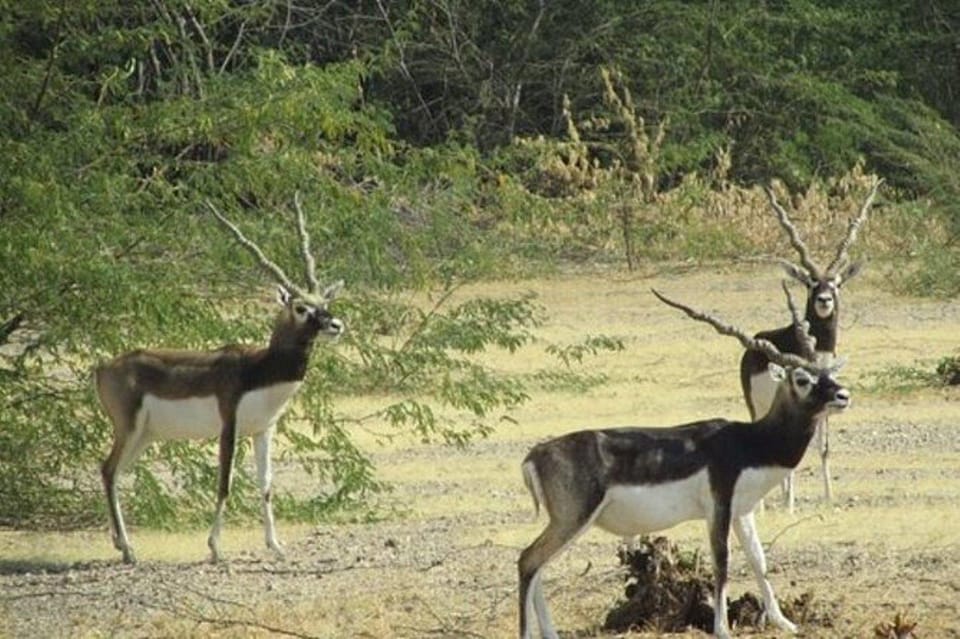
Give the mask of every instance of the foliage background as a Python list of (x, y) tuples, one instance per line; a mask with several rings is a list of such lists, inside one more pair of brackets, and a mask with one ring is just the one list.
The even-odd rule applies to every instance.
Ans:
[[(108, 446), (109, 428), (93, 404), (88, 372), (94, 362), (133, 347), (159, 345), (205, 348), (228, 341), (263, 341), (267, 329), (264, 278), (204, 214), (203, 200), (215, 201), (289, 271), (298, 273), (290, 240), (290, 206), (295, 190), (303, 194), (324, 277), (346, 277), (351, 293), (337, 309), (352, 326), (347, 344), (318, 353), (298, 410), (311, 429), (283, 428), (288, 446), (317, 477), (319, 495), (310, 502), (282, 496), (280, 510), (287, 517), (313, 518), (362, 503), (381, 485), (335, 408), (337, 394), (378, 392), (403, 398), (377, 407), (370, 415), (398, 433), (462, 443), (493, 428), (542, 381), (569, 374), (576, 356), (623, 345), (605, 336), (577, 345), (552, 345), (558, 367), (538, 380), (512, 380), (484, 368), (474, 355), (487, 348), (517, 348), (538, 320), (532, 298), (445, 304), (458, 281), (526, 275), (572, 262), (581, 267), (737, 258), (780, 251), (756, 186), (777, 178), (808, 222), (829, 221), (856, 203), (858, 180), (874, 173), (887, 179), (883, 197), (860, 247), (894, 264), (893, 286), (925, 295), (954, 296), (960, 291), (960, 171), (960, 45), (960, 7), (954, 3), (871, 0), (845, 5), (817, 0), (597, 2), (588, 13), (576, 2), (417, 0), (343, 3), (201, 0), (0, 2), (0, 379), (0, 522), (16, 525), (82, 525), (103, 517), (95, 471)], [(134, 473), (137, 489), (128, 501), (133, 520), (160, 525), (207, 514), (214, 474), (207, 451), (182, 442), (156, 447)], [(429, 291), (440, 306), (412, 304), (402, 291)], [(461, 417), (440, 419), (447, 408)]]

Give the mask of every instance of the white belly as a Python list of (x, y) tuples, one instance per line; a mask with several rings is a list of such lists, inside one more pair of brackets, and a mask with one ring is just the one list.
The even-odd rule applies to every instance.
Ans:
[(773, 403), (779, 384), (779, 382), (774, 379), (767, 370), (750, 377), (750, 393), (755, 412), (755, 420), (759, 420), (768, 413)]
[[(137, 417), (137, 425), (144, 428), (148, 436), (154, 440), (179, 439), (205, 439), (219, 436), (222, 428), (222, 421), (215, 396), (207, 396), (172, 400), (146, 394)], [(266, 431), (274, 424), (285, 408), (288, 401), (299, 387), (301, 382), (289, 382), (251, 391), (242, 397), (237, 410), (237, 436), (246, 436)]]
[(607, 491), (602, 509), (595, 522), (597, 526), (614, 534), (624, 537), (664, 530), (684, 521), (705, 518), (710, 504), (710, 492), (706, 469), (687, 478), (656, 485), (612, 485)]
[(765, 495), (774, 487), (780, 484), (791, 470), (783, 467), (766, 467), (764, 468), (748, 468), (743, 470), (739, 476), (734, 487), (734, 494), (732, 502), (732, 514), (736, 517), (742, 516), (750, 512)]

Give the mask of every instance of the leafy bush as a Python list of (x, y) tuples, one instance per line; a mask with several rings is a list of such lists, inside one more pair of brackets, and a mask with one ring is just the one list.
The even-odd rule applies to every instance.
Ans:
[[(95, 404), (88, 371), (96, 361), (135, 347), (207, 348), (231, 341), (265, 343), (264, 306), (250, 296), (247, 283), (263, 281), (254, 263), (204, 212), (203, 201), (210, 198), (289, 273), (300, 272), (293, 260), (291, 194), (301, 189), (322, 279), (346, 278), (350, 292), (335, 310), (347, 320), (351, 332), (338, 349), (319, 349), (292, 416), (279, 424), (279, 449), (299, 462), (316, 482), (310, 494), (278, 494), (278, 511), (286, 516), (307, 518), (358, 505), (381, 487), (369, 458), (357, 447), (350, 427), (358, 420), (336, 412), (336, 398), (348, 392), (387, 398), (360, 421), (389, 435), (460, 444), (487, 434), (528, 397), (523, 383), (488, 368), (476, 355), (492, 348), (513, 351), (527, 343), (540, 315), (531, 298), (452, 301), (456, 282), (488, 273), (499, 267), (497, 238), (483, 232), (483, 216), (473, 205), (481, 189), (475, 152), (453, 144), (429, 149), (411, 149), (392, 139), (389, 118), (377, 108), (356, 106), (356, 65), (292, 66), (268, 51), (242, 73), (204, 80), (202, 96), (182, 95), (137, 106), (76, 104), (63, 131), (37, 127), (5, 142), (8, 152), (0, 161), (11, 177), (0, 185), (0, 198), (7, 203), (0, 233), (0, 260), (17, 268), (0, 269), (4, 426), (0, 439), (0, 522), (18, 525), (86, 525), (103, 519), (98, 467), (109, 446), (110, 427)], [(215, 473), (211, 445), (172, 441), (151, 447), (133, 473), (134, 494), (125, 501), (133, 521), (154, 526), (207, 518), (214, 498)], [(246, 446), (240, 446), (233, 516), (254, 515), (253, 482), (242, 470)], [(399, 295), (410, 288), (434, 291), (435, 305), (424, 308)]]
[(941, 359), (936, 368), (936, 372), (942, 383), (946, 385), (960, 385), (960, 356), (955, 355), (945, 357)]
[[(731, 258), (774, 245), (763, 239), (780, 235), (753, 183), (779, 175), (804, 199), (843, 191), (841, 175), (860, 162), (888, 178), (891, 205), (884, 213), (891, 255), (918, 255), (898, 270), (914, 291), (947, 296), (960, 292), (957, 101), (953, 99), (954, 29), (905, 5), (877, 0), (857, 9), (808, 0), (758, 7), (750, 3), (611, 2), (586, 16), (578, 3), (424, 3), (295, 5), (279, 13), (265, 4), (37, 0), (10, 4), (0, 15), (0, 176), (0, 521), (86, 523), (102, 515), (96, 468), (107, 446), (108, 428), (93, 403), (88, 372), (94, 361), (139, 346), (207, 347), (229, 341), (263, 341), (263, 308), (247, 288), (261, 277), (233, 242), (214, 230), (201, 202), (211, 198), (291, 272), (288, 215), (293, 192), (303, 193), (323, 275), (347, 278), (352, 295), (340, 303), (353, 332), (341, 349), (318, 353), (295, 416), (280, 425), (286, 448), (317, 476), (317, 496), (280, 496), (280, 512), (303, 517), (355, 503), (379, 486), (369, 460), (358, 450), (334, 401), (340, 392), (366, 392), (395, 397), (370, 412), (386, 431), (457, 444), (487, 432), (533, 389), (598, 383), (563, 366), (614, 341), (558, 347), (559, 367), (525, 380), (509, 380), (484, 367), (479, 351), (524, 345), (538, 317), (532, 299), (447, 302), (450, 282), (554, 268), (564, 259), (591, 261)], [(133, 513), (140, 522), (172, 522), (173, 513), (206, 513), (212, 496), (209, 450), (188, 443), (158, 446), (135, 471)], [(402, 301), (397, 290), (433, 291), (444, 303), (433, 308)], [(252, 507), (252, 500), (236, 499), (236, 513)]]
[(875, 389), (886, 392), (894, 392), (905, 393), (925, 388), (956, 385), (960, 384), (960, 356), (955, 355), (943, 356), (935, 365), (930, 362), (919, 362), (912, 366), (898, 366), (878, 371), (873, 375)]

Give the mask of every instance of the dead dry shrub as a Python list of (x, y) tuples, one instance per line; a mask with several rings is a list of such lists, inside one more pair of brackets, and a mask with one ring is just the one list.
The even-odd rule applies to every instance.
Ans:
[(604, 630), (624, 632), (634, 628), (664, 632), (680, 632), (692, 626), (712, 633), (713, 612), (708, 600), (712, 587), (710, 577), (701, 569), (698, 555), (682, 557), (677, 548), (664, 537), (659, 536), (652, 539), (643, 537), (635, 549), (621, 548), (618, 552), (620, 563), (627, 568), (625, 594), (626, 600), (617, 603), (604, 620)]
[[(692, 189), (701, 193), (702, 203), (700, 209), (703, 223), (727, 226), (741, 235), (742, 239), (760, 253), (779, 256), (790, 256), (793, 252), (761, 186), (757, 185), (749, 188), (730, 184), (725, 180), (707, 179), (691, 173), (679, 187), (661, 195), (662, 206), (668, 210), (677, 208)], [(837, 178), (812, 182), (805, 192), (791, 194), (779, 180), (774, 180), (772, 186), (778, 197), (784, 204), (813, 254), (827, 258), (833, 255), (838, 239), (846, 235), (848, 222), (855, 217), (878, 176), (864, 172), (862, 164), (856, 164), (845, 174)], [(886, 228), (869, 218), (860, 241), (876, 249), (885, 250), (894, 239), (893, 234), (880, 232), (876, 227)]]
[[(604, 630), (623, 633), (631, 630), (654, 631), (663, 633), (682, 632), (694, 628), (713, 633), (713, 608), (712, 604), (713, 578), (696, 553), (683, 553), (664, 536), (651, 538), (642, 537), (634, 549), (621, 548), (618, 553), (621, 564), (626, 567), (625, 599), (617, 602), (607, 615), (603, 625)], [(832, 627), (835, 611), (833, 606), (825, 606), (816, 601), (811, 590), (791, 600), (780, 602), (785, 615), (799, 624), (813, 624), (823, 627)], [(760, 627), (765, 623), (762, 602), (752, 592), (747, 592), (728, 603), (728, 618), (731, 628)]]
[(877, 624), (874, 629), (876, 639), (917, 639), (917, 635), (914, 632), (918, 622), (910, 620), (902, 613), (897, 612), (892, 622), (886, 621)]

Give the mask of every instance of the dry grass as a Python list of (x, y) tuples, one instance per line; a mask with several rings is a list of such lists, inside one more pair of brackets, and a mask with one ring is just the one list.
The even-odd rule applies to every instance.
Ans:
[[(174, 533), (138, 530), (133, 533), (139, 556), (153, 574), (243, 603), (170, 610), (127, 609), (121, 619), (75, 613), (66, 623), (67, 635), (266, 636), (264, 626), (317, 637), (501, 637), (515, 634), (515, 562), (518, 551), (540, 531), (518, 472), (519, 461), (532, 442), (579, 427), (629, 424), (666, 425), (714, 415), (745, 418), (737, 377), (738, 345), (660, 304), (648, 293), (650, 286), (714, 312), (750, 331), (782, 324), (786, 318), (775, 267), (749, 266), (629, 277), (619, 273), (482, 284), (459, 292), (462, 296), (536, 291), (551, 319), (519, 357), (488, 356), (501, 369), (526, 373), (547, 365), (546, 342), (570, 343), (592, 333), (624, 337), (626, 352), (605, 354), (587, 362), (587, 369), (608, 375), (608, 382), (581, 394), (541, 393), (516, 413), (517, 425), (506, 425), (488, 440), (463, 451), (398, 441), (381, 448), (368, 433), (356, 433), (396, 489), (383, 499), (408, 517), (371, 525), (279, 526), (292, 551), (288, 561), (265, 565), (258, 527), (226, 529), (223, 546), (234, 559), (227, 574), (194, 563), (205, 558), (205, 531)], [(919, 637), (960, 637), (960, 575), (954, 567), (960, 556), (956, 535), (960, 520), (960, 448), (956, 435), (960, 396), (956, 389), (900, 393), (877, 382), (876, 372), (935, 358), (958, 348), (960, 309), (956, 303), (894, 297), (882, 288), (883, 266), (873, 266), (845, 291), (841, 346), (851, 359), (843, 374), (854, 394), (854, 408), (832, 421), (836, 504), (821, 505), (817, 459), (809, 454), (800, 470), (800, 511), (792, 516), (772, 505), (758, 520), (762, 538), (769, 544), (773, 584), (784, 599), (810, 590), (832, 617), (834, 626), (806, 625), (806, 637), (872, 637), (875, 625), (902, 610), (919, 622)], [(596, 629), (622, 589), (615, 554), (616, 539), (591, 531), (547, 570), (545, 583), (557, 623), (567, 637), (604, 636)], [(69, 567), (79, 562), (116, 559), (104, 531), (61, 534), (0, 533), (6, 586), (16, 565)], [(705, 548), (702, 523), (691, 522), (670, 531), (670, 538), (688, 548)], [(738, 550), (734, 557), (734, 595), (753, 587)], [(8, 633), (25, 609), (13, 600), (5, 604)], [(366, 412), (363, 397), (341, 403), (345, 411)], [(219, 614), (219, 625), (200, 618)], [(280, 485), (293, 479), (281, 472)]]

